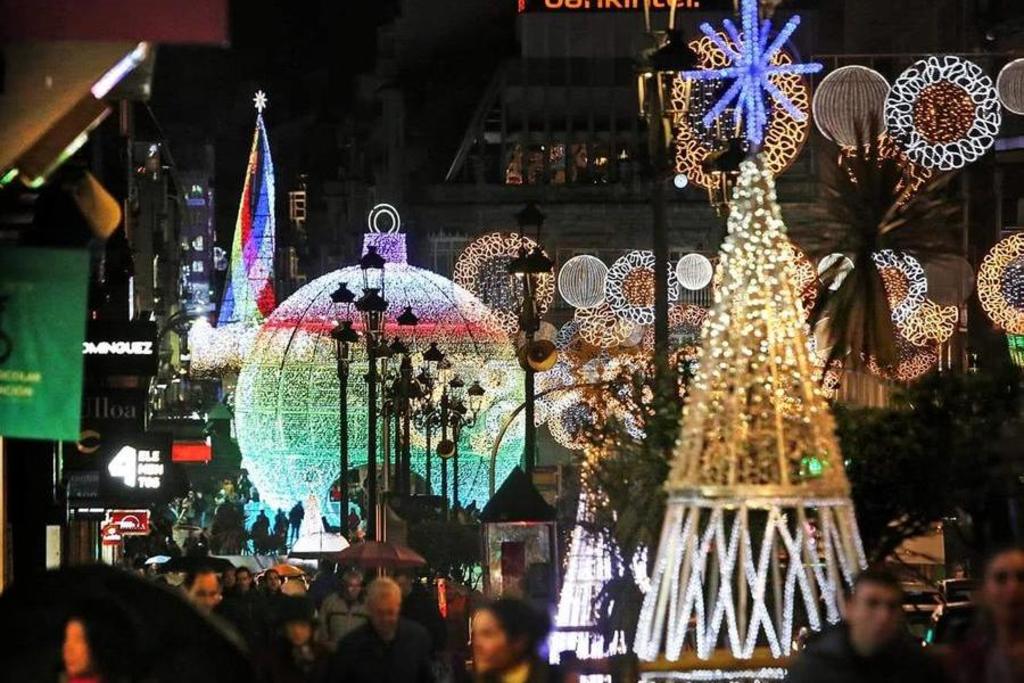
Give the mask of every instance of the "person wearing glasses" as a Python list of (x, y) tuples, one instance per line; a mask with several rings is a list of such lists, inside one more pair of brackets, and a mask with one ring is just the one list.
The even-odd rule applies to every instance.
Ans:
[(971, 636), (955, 650), (951, 658), (952, 677), (955, 683), (1015, 683), (1024, 680), (1024, 547), (1017, 546), (999, 549), (990, 555), (986, 563), (981, 586), (977, 595), (980, 611), (979, 619)]
[(795, 657), (787, 678), (787, 683), (941, 683), (946, 680), (940, 663), (918, 644), (912, 641), (903, 620), (903, 591), (899, 582), (892, 574), (879, 570), (869, 569), (862, 572), (855, 578), (851, 592), (845, 601), (844, 622), (810, 641), (808, 647)]

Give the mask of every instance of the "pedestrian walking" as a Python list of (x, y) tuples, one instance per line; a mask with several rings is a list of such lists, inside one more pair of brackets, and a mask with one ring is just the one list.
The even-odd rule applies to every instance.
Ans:
[(223, 599), (216, 612), (232, 625), (247, 644), (251, 652), (258, 652), (269, 641), (270, 619), (265, 598), (255, 587), (251, 570), (247, 567), (239, 567), (234, 572), (236, 585), (234, 591)]
[(985, 564), (982, 583), (978, 595), (980, 618), (968, 640), (955, 648), (951, 658), (951, 678), (957, 683), (1016, 683), (1024, 680), (1024, 547), (1009, 547), (994, 552)]
[(329, 652), (325, 646), (315, 640), (316, 619), (311, 601), (303, 597), (285, 597), (281, 602), (275, 639), (268, 650), (256, 657), (263, 663), (262, 669), (266, 672), (268, 683), (322, 683), (326, 680)]
[(430, 664), (430, 638), (426, 631), (416, 623), (400, 618), (401, 602), (401, 588), (391, 578), (377, 578), (367, 588), (366, 604), (368, 615), (368, 623), (357, 628), (339, 641), (331, 661), (328, 679), (329, 683), (434, 683), (434, 678)]
[(555, 683), (563, 679), (557, 668), (550, 665), (540, 656), (540, 649), (550, 629), (550, 621), (546, 614), (532, 607), (524, 601), (512, 599), (501, 599), (475, 610), (472, 621), (472, 645), (474, 672), (474, 680), (483, 683)]
[(903, 591), (898, 579), (885, 571), (869, 569), (860, 573), (854, 581), (851, 593), (845, 602), (845, 622), (817, 637), (796, 658), (789, 672), (786, 683), (941, 683), (946, 680), (940, 663), (909, 636), (903, 618)]
[(124, 632), (127, 625), (108, 604), (87, 604), (74, 609), (72, 615), (66, 622), (61, 650), (62, 672), (60, 680), (64, 683), (114, 683), (127, 680), (132, 668), (132, 652), (124, 652)]
[(220, 603), (222, 599), (222, 593), (218, 574), (210, 567), (201, 567), (188, 572), (185, 579), (184, 585), (188, 598), (197, 609), (205, 614), (211, 614)]
[(351, 570), (344, 574), (339, 590), (329, 595), (321, 605), (319, 616), (319, 633), (321, 640), (334, 650), (340, 640), (356, 629), (367, 624), (368, 614), (363, 598), (363, 576), (359, 571)]
[(300, 529), (305, 515), (305, 511), (301, 501), (298, 501), (289, 512), (288, 520), (290, 529), (288, 540), (289, 544), (293, 543), (299, 536)]

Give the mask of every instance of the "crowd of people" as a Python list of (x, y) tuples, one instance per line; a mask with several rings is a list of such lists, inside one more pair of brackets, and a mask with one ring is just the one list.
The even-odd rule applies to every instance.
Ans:
[[(189, 572), (183, 586), (186, 599), (250, 656), (255, 679), (275, 683), (430, 683), (437, 681), (500, 683), (551, 683), (573, 679), (546, 662), (544, 647), (550, 624), (546, 614), (517, 599), (501, 599), (478, 606), (471, 619), (471, 665), (467, 668), (444, 666), (445, 632), (435, 601), (410, 575), (374, 578), (366, 587), (361, 571), (323, 572), (302, 595), (288, 595), (277, 572), (265, 572), (258, 587), (250, 570), (243, 567), (220, 573), (205, 567)], [(846, 599), (842, 624), (812, 636), (789, 664), (788, 682), (795, 683), (1009, 683), (1024, 681), (1024, 548), (1010, 548), (994, 553), (985, 566), (976, 600), (981, 617), (965, 639), (947, 648), (925, 647), (910, 637), (904, 619), (904, 597), (901, 583), (886, 571), (870, 569), (860, 573)], [(108, 683), (139, 678), (113, 676), (120, 664), (110, 656), (118, 647), (104, 609), (75, 609), (63, 623), (62, 680), (72, 683)]]

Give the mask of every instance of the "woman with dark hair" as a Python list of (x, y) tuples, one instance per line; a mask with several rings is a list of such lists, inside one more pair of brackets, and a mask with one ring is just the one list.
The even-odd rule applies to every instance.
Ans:
[(472, 644), (475, 678), (479, 681), (489, 683), (555, 683), (561, 680), (561, 674), (540, 657), (540, 649), (550, 629), (550, 621), (547, 615), (522, 601), (511, 599), (501, 599), (477, 609), (472, 620)]
[(109, 606), (95, 605), (83, 605), (75, 609), (65, 623), (61, 652), (62, 664), (62, 674), (60, 680), (67, 683), (115, 683), (129, 679), (131, 674), (132, 626), (128, 617), (121, 618)]
[(954, 650), (952, 661), (952, 679), (958, 683), (1014, 683), (1024, 680), (1024, 547), (1015, 546), (1001, 549), (991, 555), (986, 563), (977, 599), (983, 613), (976, 634)]

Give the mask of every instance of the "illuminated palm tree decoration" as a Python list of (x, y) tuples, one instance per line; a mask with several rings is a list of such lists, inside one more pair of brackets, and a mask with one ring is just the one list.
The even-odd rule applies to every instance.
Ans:
[(853, 262), (854, 268), (839, 280), (843, 263), (837, 262), (821, 274), (823, 282), (837, 282), (834, 289), (826, 288), (811, 316), (812, 326), (824, 321), (827, 326), (829, 351), (826, 362), (845, 361), (848, 370), (859, 366), (868, 358), (874, 357), (879, 366), (887, 367), (896, 360), (898, 338), (888, 294), (877, 263), (879, 254), (887, 250), (912, 256), (923, 264), (937, 257), (957, 253), (958, 235), (955, 219), (959, 209), (948, 199), (946, 189), (953, 175), (937, 176), (917, 190), (908, 180), (907, 162), (891, 150), (876, 129), (858, 137), (872, 141), (859, 145), (857, 150), (835, 161), (839, 155), (832, 145), (821, 162), (824, 191), (823, 220), (794, 234), (795, 240), (807, 250), (822, 253), (845, 253)]

